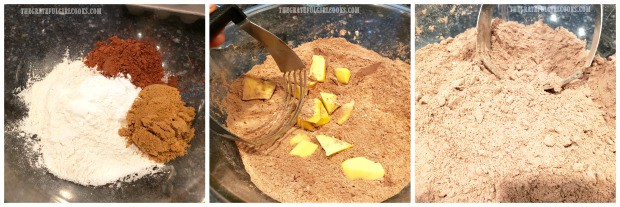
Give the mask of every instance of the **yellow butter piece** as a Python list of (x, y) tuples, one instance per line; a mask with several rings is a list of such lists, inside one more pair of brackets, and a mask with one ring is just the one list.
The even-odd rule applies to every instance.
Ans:
[(309, 75), (315, 78), (318, 82), (324, 82), (326, 78), (326, 61), (324, 57), (319, 55), (313, 55), (309, 73), (311, 74)]
[(303, 140), (297, 144), (290, 152), (289, 154), (291, 155), (298, 156), (304, 158), (306, 158), (312, 155), (318, 147), (319, 146), (309, 141)]
[(290, 145), (294, 145), (300, 143), (300, 142), (305, 140), (306, 141), (310, 141), (310, 139), (307, 135), (302, 133), (299, 133), (297, 134), (293, 137), (290, 139), (289, 143)]
[(321, 116), (320, 120), (316, 123), (315, 122), (315, 126), (321, 126), (330, 122), (331, 120), (328, 113), (323, 104), (321, 104)]
[(340, 106), (337, 101), (337, 96), (334, 94), (326, 92), (320, 92), (321, 99), (324, 106), (328, 112), (330, 114), (331, 114)]
[(315, 81), (309, 81), (308, 84), (308, 88), (314, 88), (317, 84), (317, 82)]
[[(296, 85), (292, 85), (290, 86), (291, 88), (290, 87), (291, 91), (293, 87), (295, 88), (295, 92), (293, 93), (292, 93), (295, 98), (299, 99), (301, 94), (301, 90), (302, 91), (300, 86)], [(305, 94), (304, 96), (306, 97), (308, 93), (308, 90), (305, 90)]]
[(303, 121), (309, 122), (314, 124), (318, 122), (321, 118), (321, 113), (320, 113), (322, 106), (323, 108), (322, 103), (319, 99), (315, 98), (314, 99), (310, 99), (306, 101), (303, 105), (300, 113), (299, 118)]
[(350, 71), (346, 68), (336, 68), (334, 71), (334, 73), (338, 81), (339, 82), (344, 84), (348, 84), (350, 77)]
[(357, 179), (370, 180), (377, 180), (381, 179), (385, 175), (385, 171), (381, 164), (371, 161), (364, 157), (356, 157), (345, 160), (342, 164), (342, 169), (344, 174), (347, 179), (353, 180)]
[(244, 79), (244, 84), (243, 89), (242, 100), (270, 99), (275, 89), (275, 83), (247, 76)]
[(326, 156), (329, 156), (344, 150), (347, 149), (351, 148), (353, 145), (344, 141), (337, 139), (333, 137), (323, 135), (319, 135), (316, 137), (321, 146), (325, 151), (326, 152)]
[(342, 105), (338, 111), (335, 115), (337, 117), (338, 117), (336, 121), (339, 125), (341, 125), (349, 119), (352, 113), (353, 108), (354, 110), (354, 106), (355, 102), (353, 100), (352, 102)]
[(310, 131), (315, 131), (315, 128), (313, 124), (306, 121), (303, 121), (299, 119), (297, 119), (297, 124), (300, 128)]

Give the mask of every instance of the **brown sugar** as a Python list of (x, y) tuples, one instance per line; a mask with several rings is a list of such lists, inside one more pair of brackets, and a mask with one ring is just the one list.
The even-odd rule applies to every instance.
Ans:
[(422, 48), (415, 53), (415, 138), (415, 174), (416, 202), (615, 202), (616, 183), (615, 114), (615, 58), (598, 58), (586, 72), (589, 76), (572, 82), (565, 90), (557, 94), (548, 93), (543, 90), (546, 83), (557, 83), (583, 65), (585, 43), (563, 28), (552, 29), (540, 22), (525, 26), (515, 22), (495, 21), (492, 36), (491, 60), (509, 77), (500, 80), (483, 68), (476, 51), (476, 29), (472, 28), (457, 36)]
[[(94, 50), (90, 51), (84, 63), (91, 68), (97, 66), (97, 70), (107, 77), (112, 77), (120, 75), (125, 76), (129, 76), (132, 83), (138, 87), (142, 88), (151, 84), (166, 84), (163, 80), (164, 78), (164, 71), (162, 65), (162, 58), (156, 47), (152, 44), (145, 41), (139, 41), (132, 39), (128, 39), (124, 40), (114, 35), (106, 41), (97, 42)], [(168, 85), (176, 87), (177, 81), (177, 77), (168, 77)]]
[[(329, 123), (319, 127), (313, 132), (303, 130), (295, 126), (268, 151), (253, 151), (238, 142), (240, 154), (246, 170), (249, 174), (252, 181), (260, 190), (274, 199), (283, 202), (381, 202), (401, 192), (410, 182), (410, 65), (400, 60), (392, 60), (381, 56), (375, 52), (349, 42), (342, 38), (327, 38), (305, 43), (294, 49), (306, 66), (310, 66), (313, 54), (325, 56), (327, 61), (327, 75), (325, 83), (318, 83), (309, 93), (307, 101), (314, 98), (320, 98), (319, 92), (329, 92), (337, 95), (340, 103), (355, 101), (355, 108), (349, 120), (341, 126), (336, 123), (336, 117), (332, 115)], [(232, 81), (229, 93), (222, 103), (228, 113), (227, 128), (237, 134), (252, 133), (246, 126), (256, 120), (268, 120), (267, 116), (276, 112), (286, 94), (284, 90), (282, 75), (272, 57), (268, 56), (264, 63), (254, 66), (246, 75), (272, 81), (278, 85), (271, 100), (241, 101), (242, 78)], [(320, 146), (308, 159), (289, 155), (294, 146), (288, 144), (290, 138), (298, 133), (307, 134), (311, 142), (319, 144), (315, 137), (320, 134), (334, 137), (340, 140), (353, 144), (353, 147), (328, 157)], [(342, 172), (341, 165), (345, 159), (361, 156), (382, 164), (385, 169), (385, 176), (383, 180), (368, 181), (364, 180), (348, 180)], [(339, 67), (348, 68), (351, 72), (351, 81), (346, 85), (340, 84), (335, 80), (334, 69)], [(378, 69), (361, 77), (357, 72), (376, 63), (381, 63)]]
[(194, 137), (194, 128), (191, 127), (195, 114), (195, 110), (191, 107), (186, 107), (179, 94), (178, 89), (165, 85), (157, 84), (153, 84), (146, 87), (139, 93), (139, 97), (135, 100), (130, 110), (127, 115), (127, 126), (119, 130), (119, 134), (127, 138), (128, 144), (134, 144), (152, 160), (162, 163), (170, 161), (177, 157), (185, 155), (189, 147), (189, 143)]

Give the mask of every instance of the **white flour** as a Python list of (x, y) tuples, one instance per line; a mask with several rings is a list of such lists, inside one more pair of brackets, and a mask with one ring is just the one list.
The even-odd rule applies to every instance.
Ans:
[(108, 79), (84, 65), (82, 61), (71, 61), (65, 59), (62, 63), (58, 64), (43, 80), (36, 82), (19, 94), (29, 108), (28, 117), (21, 123), (21, 129), (27, 133), (36, 134), (40, 140), (36, 149), (42, 154), (40, 163), (53, 174), (60, 178), (84, 185), (98, 186), (118, 181), (132, 181), (148, 174), (155, 172), (154, 168), (162, 166), (141, 155), (140, 151), (133, 145), (126, 147), (126, 140), (118, 135), (118, 130), (125, 119), (126, 114), (140, 90), (130, 83), (129, 79), (121, 78)]

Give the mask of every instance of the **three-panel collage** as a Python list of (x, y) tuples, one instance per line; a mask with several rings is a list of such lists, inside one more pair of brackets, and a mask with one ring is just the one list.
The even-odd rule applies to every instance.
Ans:
[(357, 4), (310, 4), (292, 1), (287, 4), (257, 4), (239, 3), (195, 2), (188, 4), (38, 4), (4, 4), (2, 9), (4, 100), (3, 206), (19, 203), (183, 203), (194, 203), (201, 206), (256, 203), (279, 203), (335, 206), (341, 203), (400, 203), (385, 205), (416, 206), (438, 205), (443, 206), (531, 206), (567, 203), (571, 206), (616, 206), (616, 6), (613, 1), (594, 4), (510, 4), (494, 2), (438, 4), (403, 1), (399, 4)]

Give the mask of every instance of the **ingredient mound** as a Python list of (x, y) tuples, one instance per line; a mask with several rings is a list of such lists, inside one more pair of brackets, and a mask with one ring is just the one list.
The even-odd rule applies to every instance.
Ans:
[(139, 93), (138, 97), (134, 102), (126, 117), (127, 126), (119, 130), (120, 135), (126, 137), (129, 144), (135, 144), (140, 150), (148, 155), (150, 159), (162, 163), (170, 161), (177, 157), (185, 155), (189, 147), (189, 143), (194, 137), (194, 128), (191, 127), (195, 114), (194, 108), (185, 106), (177, 89), (166, 85), (158, 84), (154, 84), (146, 87)]
[(507, 77), (500, 80), (483, 68), (476, 50), (476, 29), (472, 28), (457, 36), (419, 49), (415, 55), (415, 76), (416, 182), (416, 202), (615, 202), (615, 136), (615, 56), (608, 59), (598, 57), (586, 71), (585, 76), (567, 85), (564, 91), (558, 94), (547, 93), (543, 89), (546, 83), (558, 83), (582, 66), (585, 55), (585, 41), (580, 40), (572, 33), (561, 27), (553, 29), (540, 21), (530, 25), (495, 20), (493, 24), (491, 59)]
[[(101, 72), (105, 77), (114, 77), (120, 74), (124, 76), (129, 76), (132, 83), (141, 88), (153, 84), (164, 84), (164, 70), (162, 66), (162, 57), (155, 45), (145, 41), (140, 41), (133, 39), (122, 39), (116, 36), (112, 36), (106, 41), (97, 42), (95, 49), (89, 52), (87, 57), (84, 63), (89, 67), (93, 67), (97, 66), (97, 70)], [(176, 87), (177, 81), (177, 77), (169, 77), (167, 84)]]

